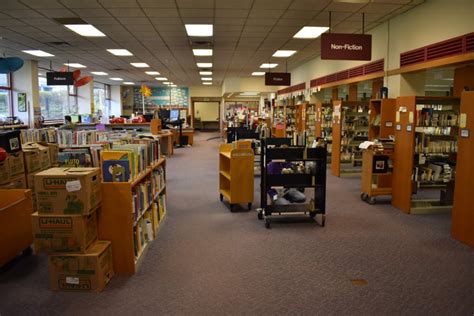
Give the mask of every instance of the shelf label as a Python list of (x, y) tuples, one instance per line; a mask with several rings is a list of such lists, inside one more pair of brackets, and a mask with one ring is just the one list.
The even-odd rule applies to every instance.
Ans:
[(415, 112), (411, 111), (409, 113), (409, 124), (413, 124), (414, 122), (414, 113)]
[(409, 132), (413, 131), (412, 130), (412, 125), (410, 124), (409, 123), (406, 127), (406, 131)]
[(387, 121), (386, 123), (385, 121), (385, 126), (388, 127), (393, 127), (393, 122), (391, 121)]
[(68, 284), (72, 284), (77, 285), (81, 283), (78, 281), (80, 281), (78, 277), (66, 277), (66, 283)]
[(401, 131), (401, 124), (397, 124), (396, 127), (396, 129), (397, 131)]
[(459, 121), (460, 128), (466, 128), (467, 124), (467, 114), (465, 113), (461, 113), (460, 116), (460, 123)]
[(461, 132), (461, 137), (464, 138), (469, 138), (469, 129), (462, 129)]

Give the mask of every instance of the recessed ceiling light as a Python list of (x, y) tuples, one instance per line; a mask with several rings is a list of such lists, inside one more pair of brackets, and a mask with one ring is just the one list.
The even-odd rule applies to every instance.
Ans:
[(212, 71), (200, 71), (199, 74), (202, 75), (212, 75)]
[(65, 66), (67, 66), (75, 68), (86, 68), (86, 66), (79, 63), (64, 63)]
[(172, 84), (169, 86), (173, 87), (177, 87), (177, 85), (176, 84)]
[(212, 85), (212, 82), (202, 82), (203, 85)]
[(212, 77), (202, 77), (202, 79), (201, 77), (202, 81), (212, 81)]
[(146, 71), (145, 73), (149, 75), (159, 75), (161, 74), (157, 71)]
[(106, 35), (92, 25), (88, 24), (67, 24), (64, 26), (82, 36), (89, 37), (105, 37)]
[(206, 63), (200, 62), (202, 63), (197, 63), (197, 67), (202, 68), (211, 68), (213, 64), (211, 63)]
[(213, 50), (211, 49), (193, 49), (193, 54), (196, 56), (212, 56), (213, 54)]
[(264, 63), (260, 65), (260, 68), (274, 68), (278, 66), (278, 64), (274, 63)]
[(253, 71), (252, 76), (261, 76), (265, 75), (265, 72), (254, 72)]
[(296, 53), (296, 50), (278, 50), (271, 56), (276, 57), (289, 57)]
[(146, 63), (136, 62), (134, 63), (129, 63), (133, 66), (139, 68), (147, 68), (150, 66)]
[(107, 51), (114, 55), (119, 56), (133, 56), (133, 54), (131, 52), (126, 49), (107, 49)]
[(188, 35), (189, 36), (202, 37), (206, 37), (213, 36), (213, 25), (211, 24), (185, 24), (186, 31)]
[(123, 79), (122, 78), (114, 77), (113, 78), (109, 78), (110, 80), (117, 81), (123, 81)]
[(104, 72), (93, 72), (95, 71), (91, 72), (91, 74), (101, 76), (108, 75), (108, 73)]
[(162, 83), (166, 85), (170, 85), (173, 83), (171, 82), (166, 81)]
[(306, 26), (302, 28), (292, 37), (296, 38), (309, 39), (313, 39), (318, 37), (323, 33), (330, 29), (328, 28), (330, 27), (322, 27), (310, 26)]
[(32, 55), (40, 57), (53, 57), (54, 55), (41, 50), (23, 50), (22, 52)]
[(165, 77), (156, 77), (155, 79), (159, 81), (166, 81), (169, 80)]
[(128, 85), (134, 85), (134, 82), (123, 82), (123, 84)]

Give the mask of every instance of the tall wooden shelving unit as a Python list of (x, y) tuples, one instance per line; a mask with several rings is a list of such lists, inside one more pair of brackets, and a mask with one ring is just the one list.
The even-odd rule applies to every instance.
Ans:
[(474, 195), (474, 188), (472, 185), (472, 177), (474, 174), (474, 166), (473, 162), (474, 152), (474, 143), (473, 139), (474, 125), (474, 92), (462, 92), (460, 110), (462, 118), (461, 118), (458, 142), (458, 149), (454, 198), (454, 202), (452, 212), (452, 228), (451, 230), (453, 238), (474, 247), (474, 215), (472, 203), (472, 198)]
[[(275, 105), (273, 109), (272, 128), (271, 133), (273, 137), (279, 137), (277, 138), (285, 137), (286, 133), (286, 127), (285, 110), (285, 106), (283, 105)], [(278, 128), (275, 126), (279, 125), (283, 127), (282, 128)]]
[(309, 103), (305, 105), (305, 111), (303, 119), (304, 119), (305, 123), (303, 130), (306, 131), (306, 142), (308, 145), (312, 144), (313, 140), (315, 140), (317, 136), (316, 135), (316, 105), (314, 104), (309, 104)]
[[(418, 214), (438, 212), (445, 212), (452, 208), (449, 198), (453, 182), (428, 179), (423, 179), (430, 175), (430, 163), (437, 164), (450, 165), (456, 162), (456, 145), (458, 130), (457, 123), (453, 121), (450, 126), (443, 124), (436, 129), (434, 121), (425, 114), (430, 112), (439, 115), (440, 120), (436, 122), (442, 122), (441, 115), (451, 115), (454, 121), (459, 113), (460, 98), (450, 97), (426, 97), (409, 96), (397, 98), (396, 107), (394, 166), (392, 197), (392, 205), (407, 213)], [(423, 193), (421, 199), (413, 199), (413, 194)], [(436, 199), (432, 199), (430, 192), (439, 193)], [(443, 143), (453, 147), (448, 148)], [(440, 199), (443, 194), (444, 198)]]
[[(331, 170), (332, 174), (339, 177), (342, 175), (359, 175), (362, 169), (355, 166), (362, 165), (362, 152), (357, 148), (363, 139), (368, 139), (368, 102), (350, 101), (344, 101), (338, 100), (333, 102), (332, 146), (331, 163)], [(354, 167), (346, 169), (343, 165), (351, 163)]]
[[(162, 166), (164, 171), (166, 170), (166, 162), (165, 158), (161, 158), (132, 180), (134, 181), (124, 182), (102, 182), (102, 207), (98, 214), (98, 239), (111, 240), (112, 244), (114, 267), (116, 273), (122, 275), (131, 275), (137, 272), (137, 267), (147, 250), (149, 243), (147, 243), (137, 251), (135, 239), (136, 229), (134, 229), (140, 219), (148, 215), (152, 211), (153, 205), (161, 196), (166, 196), (166, 185), (163, 185), (153, 196), (153, 201), (147, 205), (138, 217), (134, 213), (133, 190), (141, 183), (152, 176), (153, 171)], [(156, 237), (156, 228), (154, 234)], [(164, 176), (166, 180), (166, 172)]]
[(231, 144), (221, 144), (219, 152), (219, 187), (220, 199), (222, 202), (224, 197), (229, 202), (231, 211), (235, 211), (235, 204), (247, 204), (249, 210), (251, 209), (253, 201), (254, 187), (254, 153), (250, 142), (242, 141), (238, 141)]
[(394, 126), (395, 117), (396, 99), (374, 99), (369, 101), (369, 109), (370, 113), (369, 118), (369, 132), (368, 134), (369, 140), (381, 139), (385, 139), (394, 134), (395, 127)]

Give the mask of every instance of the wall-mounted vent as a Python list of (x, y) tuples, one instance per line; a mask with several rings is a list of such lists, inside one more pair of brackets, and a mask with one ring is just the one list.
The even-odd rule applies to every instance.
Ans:
[(50, 46), (66, 48), (72, 47), (73, 46), (69, 43), (64, 41), (54, 41), (52, 42), (46, 42), (45, 44)]
[(192, 47), (211, 47), (213, 46), (213, 42), (209, 40), (197, 40), (195, 41), (190, 41)]
[(429, 45), (413, 50), (405, 52), (400, 54), (400, 67), (426, 62), (428, 61), (464, 54), (474, 51), (474, 33), (470, 33), (465, 35), (449, 39), (444, 41)]
[(75, 24), (88, 24), (87, 22), (78, 17), (68, 17), (64, 18), (54, 18), (52, 19), (62, 25)]

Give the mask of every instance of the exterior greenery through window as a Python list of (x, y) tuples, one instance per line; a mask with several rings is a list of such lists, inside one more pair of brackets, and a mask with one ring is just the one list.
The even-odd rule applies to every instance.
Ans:
[(110, 85), (99, 83), (95, 83), (94, 86), (94, 110), (96, 114), (99, 111), (101, 111), (102, 115), (106, 117), (109, 115), (110, 111)]
[(65, 115), (77, 114), (78, 109), (76, 95), (73, 86), (48, 86), (46, 78), (40, 75), (39, 79), (40, 101), (41, 113), (45, 120), (50, 120), (63, 119)]
[(6, 117), (11, 115), (10, 110), (11, 112), (10, 105), (10, 96), (11, 90), (9, 76), (8, 74), (0, 74), (0, 116), (2, 116)]

